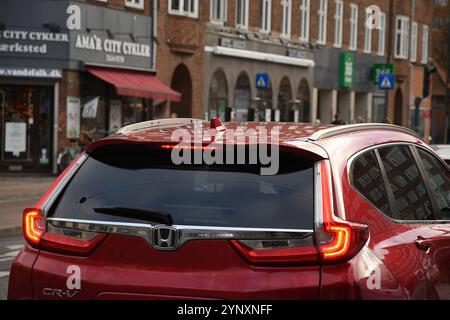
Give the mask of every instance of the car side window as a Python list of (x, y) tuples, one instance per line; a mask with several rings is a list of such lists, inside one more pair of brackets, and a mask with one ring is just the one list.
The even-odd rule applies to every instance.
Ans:
[(419, 169), (408, 146), (396, 146), (380, 148), (379, 152), (389, 185), (392, 191), (394, 203), (393, 214), (394, 219), (406, 221), (413, 221), (434, 220), (435, 218), (432, 207), (432, 203)]
[(422, 162), (433, 193), (432, 195), (436, 202), (437, 208), (439, 211), (440, 218), (439, 216), (438, 219), (450, 220), (450, 183), (449, 172), (439, 160), (435, 157), (429, 153), (421, 149), (417, 148), (419, 156)]
[(361, 155), (353, 162), (352, 171), (352, 183), (355, 188), (380, 211), (389, 216), (392, 214), (389, 205), (389, 201), (385, 186), (379, 165), (374, 151), (370, 151)]

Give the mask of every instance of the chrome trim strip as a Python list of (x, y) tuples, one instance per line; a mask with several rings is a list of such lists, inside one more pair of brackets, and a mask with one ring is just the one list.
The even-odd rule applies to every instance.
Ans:
[[(194, 240), (256, 240), (260, 239), (269, 240), (282, 240), (305, 239), (313, 236), (314, 230), (298, 229), (283, 229), (261, 228), (246, 228), (224, 227), (195, 226), (183, 225), (175, 225), (170, 227), (176, 228), (178, 243), (175, 249), (177, 249), (187, 242)], [(53, 218), (48, 218), (47, 220), (51, 227), (81, 231), (114, 234), (139, 237), (144, 239), (153, 246), (153, 230), (161, 225), (99, 221)]]
[(328, 128), (320, 130), (312, 134), (308, 139), (310, 141), (317, 141), (339, 135), (349, 133), (351, 133), (372, 130), (388, 130), (400, 132), (408, 134), (413, 136), (419, 139), (422, 139), (415, 132), (407, 128), (394, 125), (386, 124), (382, 124), (370, 123), (368, 124), (359, 124), (345, 125), (333, 127)]
[(43, 205), (41, 209), (43, 212), (45, 217), (46, 215), (47, 217), (48, 211), (53, 203), (60, 193), (65, 187), (70, 180), (88, 157), (88, 155), (86, 154), (82, 154), (75, 164), (67, 173), (62, 179), (51, 194), (46, 200)]

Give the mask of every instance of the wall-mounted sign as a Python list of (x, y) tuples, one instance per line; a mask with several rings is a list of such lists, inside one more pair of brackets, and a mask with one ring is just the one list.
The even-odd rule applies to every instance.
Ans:
[(353, 53), (349, 52), (343, 52), (340, 56), (340, 72), (339, 83), (340, 87), (345, 88), (351, 88), (353, 85), (354, 76), (355, 72), (355, 56)]
[(239, 49), (243, 50), (246, 49), (246, 42), (243, 40), (224, 38), (224, 37), (219, 39), (219, 46), (227, 47), (232, 48)]
[(270, 84), (269, 75), (268, 73), (259, 73), (257, 74), (256, 75), (256, 88), (260, 88), (265, 89), (270, 88)]
[(67, 97), (66, 116), (67, 116), (66, 125), (66, 137), (69, 139), (79, 139), (80, 135), (80, 115), (81, 103), (80, 98), (76, 97)]
[(0, 67), (0, 77), (10, 77), (33, 78), (48, 78), (57, 79), (62, 78), (63, 74), (62, 69), (53, 69), (31, 68), (20, 68), (4, 67)]
[(27, 122), (5, 122), (5, 152), (11, 152), (15, 157), (19, 157), (21, 152), (25, 152), (26, 150)]
[(395, 74), (395, 68), (394, 64), (374, 64), (371, 71), (372, 81), (373, 84), (375, 85), (379, 85), (379, 78), (381, 74)]
[(390, 90), (394, 89), (395, 83), (395, 78), (394, 74), (380, 74), (379, 77), (378, 81), (379, 85), (379, 89), (386, 90)]

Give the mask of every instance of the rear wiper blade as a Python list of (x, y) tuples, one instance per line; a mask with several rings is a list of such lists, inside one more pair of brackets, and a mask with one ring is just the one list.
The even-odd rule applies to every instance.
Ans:
[(97, 213), (99, 213), (113, 216), (130, 218), (140, 220), (147, 221), (156, 224), (173, 225), (173, 219), (170, 213), (164, 211), (156, 210), (138, 209), (134, 208), (118, 207), (101, 207), (92, 209)]

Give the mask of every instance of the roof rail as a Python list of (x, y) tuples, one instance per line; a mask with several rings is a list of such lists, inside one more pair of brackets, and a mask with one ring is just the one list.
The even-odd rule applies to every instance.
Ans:
[(158, 127), (179, 125), (192, 124), (196, 122), (203, 122), (203, 119), (185, 118), (170, 118), (164, 119), (153, 120), (132, 124), (121, 128), (116, 134), (121, 134), (126, 135), (136, 131), (141, 130)]
[(339, 135), (348, 133), (352, 133), (356, 132), (374, 130), (388, 130), (400, 132), (415, 136), (420, 139), (417, 133), (407, 128), (395, 125), (388, 124), (370, 123), (363, 123), (365, 124), (360, 124), (344, 125), (332, 127), (320, 130), (311, 135), (308, 139), (310, 141), (317, 141)]

